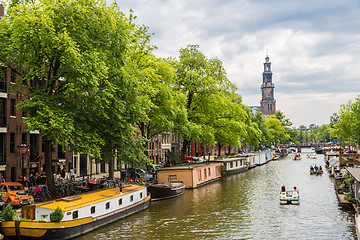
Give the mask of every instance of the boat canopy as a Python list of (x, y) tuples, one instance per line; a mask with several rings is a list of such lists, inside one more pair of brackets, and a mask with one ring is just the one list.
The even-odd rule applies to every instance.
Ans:
[(332, 157), (329, 161), (329, 167), (332, 167), (339, 163), (339, 159), (336, 157)]

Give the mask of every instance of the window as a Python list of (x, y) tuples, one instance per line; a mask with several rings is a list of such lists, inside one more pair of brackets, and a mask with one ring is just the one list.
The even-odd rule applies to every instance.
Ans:
[(169, 175), (168, 180), (169, 178), (169, 182), (171, 179), (177, 179), (177, 175)]
[(212, 175), (211, 174), (211, 171), (209, 167), (208, 169), (208, 176)]
[(27, 133), (22, 133), (22, 142), (23, 144), (27, 144)]
[(92, 206), (91, 209), (91, 214), (94, 214), (95, 212), (95, 206)]
[(10, 106), (10, 116), (15, 116), (16, 115), (15, 112), (15, 107), (16, 103), (15, 105), (15, 99), (11, 99)]
[(220, 175), (220, 167), (216, 167), (216, 175)]
[(27, 117), (27, 113), (24, 111), (22, 111), (22, 117), (26, 118)]
[(238, 161), (236, 161), (236, 167), (238, 167)]
[(106, 205), (106, 209), (109, 209), (110, 207), (110, 202), (107, 202)]
[(15, 134), (16, 133), (12, 132), (10, 134), (10, 153), (14, 153), (15, 151)]
[(73, 215), (73, 219), (77, 219), (78, 217), (78, 211), (74, 211), (72, 215)]
[(208, 170), (204, 169), (204, 178), (207, 178), (207, 171)]
[(133, 200), (133, 195), (131, 195), (130, 198), (130, 202), (134, 201)]
[(201, 171), (198, 171), (198, 179), (201, 180)]
[(120, 204), (118, 205), (122, 205), (122, 199), (123, 198), (119, 199), (118, 203)]
[(0, 81), (5, 82), (6, 82), (6, 68), (5, 67), (1, 67), (0, 70), (1, 77)]
[(230, 168), (233, 168), (233, 162), (230, 162)]
[(11, 80), (10, 78), (11, 82), (11, 83), (15, 83), (16, 79), (16, 74), (14, 70), (11, 70)]
[(143, 197), (143, 193), (141, 191), (140, 195), (140, 199), (144, 198)]

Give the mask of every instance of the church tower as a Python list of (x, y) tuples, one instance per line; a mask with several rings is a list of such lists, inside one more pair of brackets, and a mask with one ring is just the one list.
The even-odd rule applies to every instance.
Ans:
[(263, 111), (263, 114), (266, 116), (275, 114), (276, 106), (275, 104), (276, 102), (274, 98), (274, 89), (275, 87), (272, 81), (271, 63), (267, 53), (265, 60), (264, 67), (264, 71), (262, 75), (263, 77), (263, 81), (261, 86), (262, 94), (262, 99), (260, 103), (260, 105)]

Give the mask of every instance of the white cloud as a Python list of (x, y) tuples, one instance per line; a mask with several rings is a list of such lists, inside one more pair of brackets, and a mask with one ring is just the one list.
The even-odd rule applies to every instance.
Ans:
[(359, 2), (355, 0), (333, 1), (318, 0), (320, 1), (299, 0), (287, 1), (243, 0), (239, 1), (203, 0), (192, 1), (186, 0), (136, 0), (122, 1), (118, 0), (119, 5), (126, 14), (131, 7), (138, 17), (138, 23), (150, 26), (150, 32), (154, 32), (153, 42), (158, 48), (155, 54), (162, 57), (176, 57), (180, 48), (190, 44), (198, 44), (202, 52), (209, 57), (217, 57), (222, 61), (231, 81), (237, 85), (245, 103), (249, 105), (259, 105), (261, 98), (260, 86), (262, 79), (263, 64), (267, 48), (272, 62), (273, 78), (277, 107), (296, 125), (315, 123), (319, 124), (329, 122), (331, 114), (338, 111), (340, 105), (354, 99), (360, 91), (360, 87), (357, 83), (360, 75), (360, 55), (358, 26), (360, 26), (360, 9)]

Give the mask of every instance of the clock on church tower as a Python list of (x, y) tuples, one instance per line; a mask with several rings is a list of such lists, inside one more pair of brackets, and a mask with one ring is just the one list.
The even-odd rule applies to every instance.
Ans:
[(272, 82), (272, 78), (271, 65), (270, 59), (268, 55), (267, 54), (265, 59), (264, 66), (264, 71), (262, 75), (263, 77), (263, 82), (261, 86), (262, 92), (262, 99), (260, 103), (263, 113), (266, 116), (275, 114), (276, 108), (276, 102), (274, 98), (274, 90), (275, 86)]

